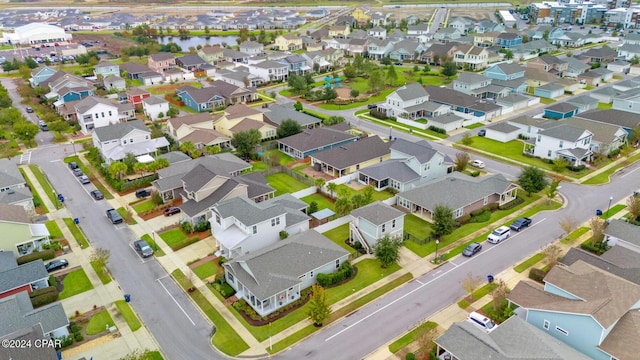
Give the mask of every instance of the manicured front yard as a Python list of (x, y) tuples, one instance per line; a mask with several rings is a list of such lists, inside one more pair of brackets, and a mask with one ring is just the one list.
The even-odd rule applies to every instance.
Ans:
[(92, 267), (103, 284), (107, 284), (111, 282), (113, 280), (112, 279), (108, 272), (107, 272), (105, 267), (96, 262), (90, 262), (90, 263)]
[(66, 225), (73, 236), (82, 249), (84, 249), (88, 247), (89, 246), (88, 242), (86, 238), (80, 229), (77, 224), (75, 224), (74, 220), (70, 218), (63, 218), (63, 220)]
[(59, 298), (61, 300), (81, 293), (90, 290), (94, 288), (91, 282), (83, 269), (78, 269), (69, 273), (64, 277), (63, 284), (64, 287), (62, 292), (60, 293)]
[(275, 153), (279, 157), (280, 161), (280, 165), (285, 166), (297, 160), (295, 159), (289, 155), (281, 152), (277, 149), (273, 149), (267, 151), (263, 153), (263, 155), (269, 158)]
[(89, 321), (86, 327), (86, 331), (87, 335), (95, 335), (103, 332), (107, 330), (107, 328), (113, 326), (114, 322), (107, 310), (103, 310), (93, 315)]
[(213, 261), (207, 261), (207, 262), (200, 265), (192, 269), (192, 270), (199, 278), (203, 280), (214, 275), (215, 275), (219, 268), (217, 264)]
[(324, 233), (323, 234), (337, 244), (347, 251), (352, 254), (356, 252), (356, 250), (345, 243), (345, 240), (349, 238), (350, 234), (349, 223), (337, 227)]
[(59, 202), (58, 197), (49, 182), (41, 171), (37, 165), (29, 165), (29, 168), (33, 173), (36, 179), (40, 185), (47, 196), (56, 207), (57, 209)]
[(115, 304), (118, 310), (132, 331), (135, 331), (142, 327), (142, 326), (138, 318), (128, 303), (124, 300), (116, 300)]
[(266, 176), (266, 179), (269, 185), (273, 187), (276, 191), (274, 196), (278, 196), (287, 193), (293, 193), (305, 189), (309, 187), (309, 185), (297, 180), (289, 175), (284, 173), (277, 173)]
[(162, 233), (158, 234), (165, 242), (169, 247), (173, 247), (177, 245), (182, 242), (187, 240), (187, 236), (184, 233), (181, 228), (174, 228)]
[(430, 236), (432, 229), (431, 224), (425, 220), (415, 215), (411, 214), (406, 214), (404, 220), (404, 231), (409, 234), (415, 238), (420, 239), (425, 239)]
[(435, 322), (427, 321), (407, 333), (392, 343), (388, 347), (390, 352), (395, 353), (405, 348), (415, 341), (418, 340), (418, 336), (423, 333), (435, 328), (439, 325)]
[(582, 182), (582, 184), (589, 185), (603, 184), (609, 182), (610, 176), (622, 168), (627, 166), (630, 164), (640, 160), (640, 153), (630, 157), (627, 161), (619, 163), (618, 164), (607, 169)]
[(62, 238), (63, 234), (61, 230), (56, 221), (57, 220), (50, 220), (44, 223), (46, 227), (49, 232), (51, 240), (52, 239)]
[(136, 203), (135, 205), (131, 205), (132, 208), (137, 214), (148, 211), (154, 208), (155, 206), (154, 202), (150, 199), (148, 200)]
[(322, 194), (318, 193), (301, 198), (300, 200), (301, 200), (309, 204), (310, 204), (315, 201), (316, 202), (318, 206), (318, 210), (321, 210), (327, 208), (333, 211), (334, 209), (334, 202), (333, 202), (328, 198)]

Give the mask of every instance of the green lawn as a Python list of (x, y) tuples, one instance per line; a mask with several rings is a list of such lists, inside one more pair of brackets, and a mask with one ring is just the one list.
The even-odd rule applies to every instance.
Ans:
[(165, 242), (169, 247), (173, 247), (186, 240), (187, 240), (187, 236), (184, 233), (181, 228), (174, 228), (172, 229), (167, 231), (163, 233), (158, 234)]
[(626, 208), (626, 204), (616, 204), (607, 210), (608, 209), (602, 209), (603, 213), (601, 216), (601, 218), (606, 220), (607, 219)]
[(600, 109), (606, 110), (607, 109), (611, 109), (613, 104), (611, 103), (598, 103), (598, 104), (597, 108)]
[(207, 261), (207, 262), (198, 266), (194, 268), (193, 267), (193, 272), (201, 279), (205, 279), (216, 274), (218, 268), (217, 264), (213, 261)]
[(390, 353), (396, 353), (405, 348), (418, 339), (421, 334), (437, 327), (438, 325), (437, 323), (428, 321), (423, 323), (417, 327), (407, 333), (392, 343), (388, 346)]
[[(246, 343), (226, 320), (204, 296), (198, 289), (188, 294), (204, 313), (215, 325), (217, 330), (212, 340), (213, 345), (219, 350), (227, 355), (234, 357), (250, 348)], [(189, 288), (191, 284), (184, 274), (179, 269), (172, 271), (172, 275), (181, 286), (185, 290)]]
[(34, 204), (41, 204), (36, 208), (40, 208), (42, 209), (42, 213), (45, 214), (49, 212), (48, 208), (46, 206), (43, 202), (41, 197), (34, 186), (30, 178), (26, 175), (25, 171), (21, 168), (19, 170), (31, 190), (31, 191), (33, 198)]
[(61, 230), (56, 221), (57, 220), (50, 220), (45, 223), (45, 224), (50, 235), (50, 238), (53, 239), (62, 238), (63, 234)]
[(278, 196), (287, 193), (293, 193), (305, 189), (310, 186), (298, 180), (287, 174), (283, 173), (274, 173), (265, 177), (269, 185), (273, 187), (276, 191), (274, 196)]
[(580, 237), (590, 231), (590, 228), (586, 227), (580, 227), (572, 232), (561, 240), (561, 243), (568, 244), (572, 243), (573, 242)]
[(91, 261), (90, 263), (92, 267), (103, 284), (107, 284), (111, 282), (113, 280), (112, 279), (108, 272), (107, 272), (105, 267), (95, 262)]
[(366, 114), (362, 114), (358, 116), (371, 122), (376, 123), (388, 127), (392, 127), (396, 131), (401, 131), (407, 133), (409, 133), (429, 139), (434, 140), (444, 139), (448, 138), (448, 135), (439, 133), (429, 129), (422, 129), (405, 124), (401, 124), (391, 120), (380, 120)]
[(324, 233), (323, 234), (337, 244), (347, 251), (352, 254), (356, 252), (356, 250), (345, 243), (345, 239), (349, 238), (350, 234), (349, 223), (337, 227)]
[(106, 331), (108, 327), (113, 326), (114, 322), (107, 310), (104, 310), (94, 314), (90, 319), (86, 327), (86, 335), (95, 335)]
[(88, 242), (86, 238), (78, 226), (74, 221), (72, 218), (63, 218), (64, 223), (65, 223), (75, 239), (82, 249), (84, 249), (88, 247), (89, 246)]
[(562, 205), (562, 204), (556, 201), (551, 201), (551, 203), (550, 203), (546, 201), (542, 203), (534, 206), (528, 210), (521, 214), (521, 217), (531, 217), (536, 214), (542, 211), (550, 211), (559, 209)]
[(633, 163), (640, 160), (640, 154), (635, 154), (637, 155), (632, 156), (625, 162), (623, 162), (611, 167), (584, 181), (582, 184), (589, 185), (603, 184), (609, 182), (610, 176), (620, 169), (624, 167), (628, 166), (628, 164)]
[(404, 219), (404, 228), (406, 233), (408, 233), (414, 237), (420, 239), (425, 239), (431, 235), (432, 228), (431, 224), (425, 220), (415, 215), (411, 214), (407, 214)]
[(157, 257), (165, 256), (166, 255), (164, 252), (157, 244), (152, 238), (149, 234), (144, 234), (140, 239), (145, 240), (154, 251), (154, 256)]
[(314, 201), (316, 202), (318, 206), (318, 210), (321, 210), (327, 208), (333, 211), (334, 209), (334, 202), (330, 201), (327, 197), (319, 193), (316, 193), (299, 199), (309, 204)]
[(94, 288), (91, 282), (83, 269), (78, 269), (69, 273), (64, 277), (63, 284), (64, 287), (62, 292), (60, 293), (59, 298), (61, 300), (81, 293), (90, 290)]
[(142, 327), (142, 326), (138, 318), (128, 303), (124, 300), (116, 300), (115, 304), (118, 310), (125, 320), (132, 331), (135, 331)]
[[(477, 289), (471, 293), (471, 298), (475, 301), (480, 299), (491, 292), (492, 291), (497, 287), (497, 285), (494, 281), (494, 283), (487, 283), (481, 287)], [(465, 309), (470, 305), (469, 301), (465, 298), (461, 300), (458, 302), (458, 306), (463, 309)]]
[(43, 189), (47, 196), (56, 207), (58, 207), (59, 201), (56, 193), (51, 186), (49, 182), (41, 171), (37, 165), (29, 165), (30, 170), (32, 171), (36, 179), (40, 185)]
[(148, 211), (154, 208), (155, 206), (154, 202), (150, 199), (149, 200), (143, 201), (131, 206), (134, 211), (139, 214), (140, 213)]
[[(364, 195), (364, 188), (359, 190), (355, 190), (352, 188), (344, 184), (339, 184), (336, 189), (336, 193), (340, 193), (342, 191), (347, 191), (349, 198), (356, 194), (360, 194)], [(380, 201), (388, 199), (394, 196), (393, 194), (387, 191), (375, 191), (374, 189), (373, 196), (373, 201)]]
[(478, 128), (484, 126), (484, 124), (480, 123), (473, 123), (475, 124), (471, 124), (467, 126), (464, 127), (467, 129), (473, 129)]
[(129, 215), (126, 209), (123, 208), (125, 207), (121, 207), (116, 210), (121, 216), (125, 221), (127, 224), (132, 225), (136, 225), (137, 223), (137, 221), (132, 217), (134, 216), (129, 216)]
[(514, 267), (514, 271), (521, 273), (525, 270), (527, 269), (544, 259), (546, 255), (542, 253), (537, 253), (526, 260), (519, 264)]
[(277, 149), (273, 149), (268, 151), (264, 152), (264, 156), (269, 157), (273, 154), (276, 153), (280, 159), (280, 165), (285, 166), (297, 160), (287, 154), (285, 154), (281, 152)]
[(540, 97), (540, 103), (545, 104), (552, 104), (556, 102), (558, 100), (547, 98)]
[(265, 162), (261, 161), (256, 161), (251, 163), (252, 167), (251, 171), (264, 171), (268, 169), (269, 167)]

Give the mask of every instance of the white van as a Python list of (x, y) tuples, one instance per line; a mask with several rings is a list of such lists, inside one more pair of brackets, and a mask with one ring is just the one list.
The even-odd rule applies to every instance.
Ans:
[(484, 168), (485, 166), (484, 162), (480, 160), (474, 160), (471, 165), (477, 168)]
[(510, 236), (510, 228), (506, 226), (501, 226), (493, 231), (488, 237), (487, 241), (493, 244), (497, 244), (502, 241), (506, 239)]
[(469, 314), (467, 320), (468, 321), (474, 324), (486, 332), (490, 332), (494, 330), (497, 326), (491, 319), (479, 313), (474, 311)]

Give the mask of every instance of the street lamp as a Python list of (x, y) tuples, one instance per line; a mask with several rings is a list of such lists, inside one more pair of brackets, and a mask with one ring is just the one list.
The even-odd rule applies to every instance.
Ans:
[(390, 129), (389, 134), (389, 140), (392, 140), (392, 126), (390, 126), (389, 129)]
[(436, 247), (435, 252), (435, 256), (434, 263), (437, 263), (438, 261), (438, 250), (439, 240), (435, 240)]
[(608, 207), (606, 212), (605, 217), (608, 217), (608, 213), (610, 209), (613, 198), (614, 197), (610, 197), (609, 200)]
[(74, 155), (76, 155), (76, 151), (75, 147), (74, 142), (72, 139), (71, 142), (74, 152)]

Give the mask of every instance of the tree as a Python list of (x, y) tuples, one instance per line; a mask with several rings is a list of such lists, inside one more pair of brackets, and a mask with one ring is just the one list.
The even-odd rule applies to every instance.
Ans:
[(550, 245), (544, 248), (542, 252), (545, 255), (544, 262), (546, 266), (549, 270), (559, 262), (559, 259), (562, 252), (561, 248), (557, 245), (553, 244), (550, 244)]
[(18, 71), (20, 75), (20, 76), (23, 80), (28, 81), (31, 77), (31, 68), (29, 68), (29, 66), (25, 64), (24, 64), (19, 67)]
[(470, 146), (473, 142), (473, 139), (470, 133), (469, 132), (465, 132), (462, 137), (461, 142), (462, 144), (466, 146)]
[(550, 32), (549, 30), (545, 30), (543, 33), (543, 38), (544, 40), (548, 40)]
[(106, 272), (106, 267), (108, 263), (110, 255), (110, 250), (102, 248), (97, 248), (93, 250), (90, 256), (90, 263), (95, 264), (95, 268), (102, 269), (103, 272)]
[(39, 130), (38, 126), (35, 124), (27, 121), (23, 119), (20, 120), (13, 124), (13, 130), (17, 137), (26, 143), (30, 143), (38, 132)]
[(309, 309), (307, 314), (316, 327), (322, 326), (324, 321), (330, 316), (331, 312), (331, 308), (326, 298), (324, 288), (317, 284), (312, 285), (312, 293), (311, 297), (309, 301)]
[(208, 25), (205, 25), (204, 30), (204, 32), (207, 36), (210, 32), (210, 30)]
[(153, 162), (156, 166), (156, 170), (162, 169), (170, 166), (170, 163), (168, 159), (160, 157), (159, 157)]
[(379, 69), (375, 69), (377, 70), (372, 71), (369, 76), (368, 83), (369, 86), (373, 92), (379, 92), (384, 86), (384, 80), (382, 76), (381, 72)]
[(363, 194), (357, 193), (352, 196), (350, 200), (351, 204), (351, 209), (356, 209), (361, 207), (365, 205), (366, 204), (365, 199)]
[(336, 90), (330, 87), (328, 87), (322, 90), (322, 99), (326, 101), (329, 101), (334, 99), (337, 98), (338, 94), (337, 94)]
[(550, 204), (556, 196), (558, 191), (559, 183), (560, 185), (560, 180), (556, 179), (553, 179), (545, 190), (545, 194), (547, 197), (547, 203)]
[(468, 293), (468, 297), (472, 298), (472, 294), (480, 285), (482, 281), (482, 277), (474, 275), (473, 274), (469, 272), (465, 278), (463, 279), (462, 286), (464, 290)]
[(254, 151), (256, 146), (260, 143), (262, 136), (260, 132), (256, 129), (249, 129), (251, 130), (236, 132), (233, 136), (232, 141), (237, 150), (239, 156), (243, 158), (250, 158)]
[(319, 191), (325, 185), (326, 181), (325, 179), (321, 177), (322, 178), (317, 178), (314, 180), (314, 184), (318, 189)]
[(148, 167), (145, 163), (137, 162), (133, 165), (133, 171), (137, 174), (141, 176), (147, 171)]
[(627, 198), (627, 199), (626, 203), (628, 211), (632, 218), (632, 220), (637, 220), (640, 215), (640, 196), (632, 195)]
[(456, 75), (457, 73), (457, 66), (453, 60), (449, 59), (444, 63), (444, 64), (441, 72), (443, 76), (451, 77)]
[(373, 198), (375, 189), (371, 186), (369, 185), (365, 187), (362, 193), (363, 194), (363, 198), (364, 204), (365, 205), (372, 203), (374, 199)]
[(189, 155), (194, 152), (194, 151), (196, 148), (194, 143), (190, 141), (185, 141), (180, 144), (180, 151), (181, 151), (186, 154)]
[(601, 243), (604, 237), (604, 231), (606, 223), (602, 218), (596, 216), (589, 220), (589, 225), (591, 229), (592, 235), (591, 241), (591, 245), (594, 246)]
[(347, 214), (351, 211), (351, 202), (348, 197), (338, 197), (335, 202), (334, 205), (335, 211), (337, 215), (342, 216), (346, 215)]
[(127, 173), (131, 174), (134, 170), (133, 168), (136, 163), (138, 162), (135, 155), (131, 152), (127, 152), (122, 160), (122, 161), (126, 166), (127, 164)]
[(345, 118), (341, 116), (337, 116), (333, 115), (335, 116), (331, 116), (322, 120), (323, 125), (329, 126), (341, 123), (345, 121)]
[(386, 268), (396, 263), (399, 259), (399, 249), (402, 244), (401, 238), (398, 237), (392, 238), (386, 235), (375, 244), (374, 250), (374, 254), (381, 264), (381, 268)]
[(308, 214), (312, 214), (318, 211), (318, 205), (316, 201), (312, 201), (309, 205), (307, 212)]
[(568, 215), (560, 219), (559, 224), (560, 226), (567, 236), (570, 233), (577, 227), (578, 223), (576, 219)]
[(493, 281), (497, 286), (491, 291), (492, 301), (493, 310), (497, 312), (501, 305), (506, 299), (510, 291), (505, 282), (501, 279)]
[(303, 105), (300, 101), (296, 101), (294, 104), (294, 109), (299, 112), (303, 110)]
[(637, 56), (639, 55), (635, 55), (631, 58), (630, 63), (630, 64), (635, 65), (636, 65), (640, 64), (640, 57)]
[(127, 169), (127, 165), (119, 161), (115, 161), (110, 164), (108, 170), (109, 173), (112, 178), (117, 179), (115, 178), (122, 180), (123, 175), (126, 175)]
[(65, 132), (70, 127), (69, 123), (63, 120), (59, 120), (48, 124), (49, 131), (50, 130), (56, 132), (61, 133)]
[(457, 225), (457, 223), (453, 216), (453, 211), (447, 206), (442, 204), (438, 204), (435, 208), (433, 215), (433, 231), (435, 235), (439, 237), (450, 234), (454, 230)]
[(308, 85), (304, 77), (297, 75), (293, 74), (288, 77), (288, 85), (293, 89), (296, 94), (300, 94), (301, 93), (307, 89)]
[(518, 179), (518, 183), (526, 192), (529, 197), (532, 193), (536, 193), (547, 187), (548, 182), (543, 171), (535, 166), (529, 166), (523, 169)]
[(391, 86), (396, 86), (398, 80), (398, 76), (394, 66), (393, 65), (389, 65), (386, 72), (385, 77), (385, 83)]
[(551, 167), (553, 171), (560, 174), (564, 172), (570, 164), (569, 163), (565, 158), (560, 157), (553, 160), (553, 163)]
[(504, 58), (507, 60), (510, 60), (514, 58), (514, 54), (512, 50), (506, 50)]
[(285, 119), (280, 125), (277, 129), (277, 134), (279, 138), (284, 138), (300, 133), (302, 130), (300, 124), (294, 120), (290, 119)]
[(470, 161), (470, 157), (468, 153), (464, 152), (458, 152), (455, 157), (455, 161), (454, 162), (456, 171), (457, 171), (461, 172), (465, 170), (468, 165)]
[(351, 97), (353, 98), (357, 98), (359, 96), (360, 92), (356, 89), (351, 89), (350, 94)]
[(331, 182), (329, 183), (328, 183), (326, 187), (327, 189), (330, 193), (330, 194), (332, 198), (337, 188), (337, 184)]
[(211, 155), (216, 154), (221, 152), (221, 150), (220, 146), (216, 145), (208, 145), (210, 146), (205, 146), (204, 151), (205, 154), (207, 155)]
[(179, 111), (178, 109), (174, 107), (170, 107), (170, 108), (167, 112), (167, 116), (170, 118), (177, 117), (175, 116), (179, 115)]
[(353, 65), (352, 65), (349, 63), (344, 67), (343, 72), (344, 77), (348, 80), (352, 80), (353, 79), (357, 76), (357, 72)]

